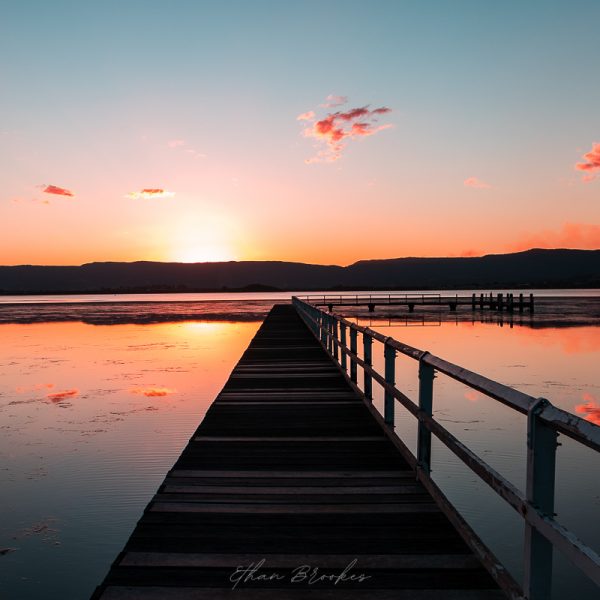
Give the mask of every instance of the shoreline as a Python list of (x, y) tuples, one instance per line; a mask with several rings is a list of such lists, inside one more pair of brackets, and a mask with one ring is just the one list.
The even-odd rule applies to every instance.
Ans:
[[(287, 303), (289, 299), (252, 300), (241, 299), (237, 300), (174, 301), (76, 302), (52, 303), (14, 303), (0, 304), (0, 324), (22, 324), (64, 322), (80, 322), (93, 325), (146, 324), (191, 321), (220, 322), (250, 322), (263, 320), (273, 305), (283, 301)], [(379, 323), (394, 320), (413, 325), (447, 322), (471, 322), (535, 328), (562, 327), (600, 326), (600, 297), (571, 297), (549, 296), (536, 298), (535, 311), (532, 315), (526, 307), (523, 313), (517, 312), (510, 313), (477, 308), (474, 312), (470, 307), (462, 306), (454, 312), (443, 306), (417, 306), (414, 313), (409, 313), (406, 307), (394, 307), (378, 306), (373, 314), (365, 307), (345, 306), (335, 312), (347, 318), (356, 318)]]

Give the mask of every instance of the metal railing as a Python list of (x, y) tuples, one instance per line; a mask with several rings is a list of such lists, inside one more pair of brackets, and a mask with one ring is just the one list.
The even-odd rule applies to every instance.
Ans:
[[(600, 427), (554, 406), (547, 400), (530, 396), (433, 355), (400, 342), (294, 297), (292, 301), (299, 314), (335, 360), (355, 390), (365, 397), (374, 414), (380, 415), (372, 406), (373, 380), (383, 387), (384, 407), (382, 423), (387, 426), (387, 433), (415, 471), (417, 478), (431, 494), (477, 556), (511, 599), (539, 600), (550, 598), (553, 548), (560, 550), (591, 580), (600, 586), (600, 556), (554, 519), (555, 474), (557, 435), (561, 433), (596, 451), (600, 451)], [(433, 386), (436, 373), (445, 375), (527, 416), (527, 473), (525, 494), (496, 471), (433, 418)], [(462, 517), (431, 478), (431, 439), (432, 433), (515, 510), (521, 515), (525, 523), (524, 580), (522, 587), (518, 584)], [(395, 359), (398, 352), (419, 362), (419, 384), (418, 403), (413, 402), (395, 386)], [(393, 431), (396, 400), (417, 419), (417, 452), (416, 457)], [(372, 367), (372, 341), (383, 343), (385, 368), (383, 376)], [(358, 357), (358, 333), (362, 334), (363, 358)], [(358, 366), (363, 369), (363, 387), (358, 387)]]

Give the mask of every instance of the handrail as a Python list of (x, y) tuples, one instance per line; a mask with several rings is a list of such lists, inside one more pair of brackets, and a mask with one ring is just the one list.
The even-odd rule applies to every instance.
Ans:
[[(505, 574), (498, 575), (495, 565), (488, 565), (491, 573), (511, 598), (543, 599), (550, 595), (553, 546), (557, 547), (588, 577), (600, 585), (600, 556), (554, 519), (554, 484), (557, 435), (561, 433), (594, 450), (600, 451), (600, 427), (553, 405), (545, 399), (536, 398), (490, 379), (424, 351), (402, 343), (367, 327), (361, 326), (333, 313), (329, 313), (294, 296), (292, 301), (299, 314), (335, 360), (358, 391), (357, 365), (362, 368), (364, 376), (364, 396), (369, 402), (372, 398), (372, 381), (377, 382), (385, 392), (384, 422), (393, 436), (394, 404), (395, 399), (416, 418), (418, 423), (417, 458), (411, 453), (409, 459), (416, 466), (418, 478), (434, 493), (439, 490), (430, 477), (431, 433), (435, 436), (514, 509), (522, 516), (525, 522), (525, 573), (523, 591)], [(462, 443), (434, 418), (432, 412), (433, 380), (437, 371), (528, 416), (527, 490), (524, 494)], [(396, 351), (419, 362), (419, 403), (415, 403), (399, 390), (394, 381)], [(443, 498), (437, 498), (441, 505), (456, 514), (450, 515), (465, 539), (481, 553), (481, 540), (473, 541), (473, 532), (461, 531), (461, 523), (468, 527), (455, 509)], [(384, 344), (386, 358), (385, 375), (378, 373), (372, 365), (372, 340)], [(364, 356), (359, 358), (357, 348), (357, 333), (363, 334)], [(346, 342), (346, 330), (350, 331), (350, 347)], [(494, 555), (485, 547), (486, 557)], [(348, 377), (348, 358), (350, 363), (350, 373)]]

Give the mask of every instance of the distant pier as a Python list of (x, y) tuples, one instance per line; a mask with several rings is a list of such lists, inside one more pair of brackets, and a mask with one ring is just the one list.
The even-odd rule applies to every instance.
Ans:
[(447, 306), (450, 311), (456, 311), (459, 306), (468, 306), (474, 311), (487, 309), (501, 312), (505, 311), (509, 313), (518, 312), (523, 313), (526, 308), (532, 314), (535, 308), (534, 298), (533, 294), (495, 293), (474, 293), (470, 296), (431, 294), (404, 294), (400, 293), (378, 294), (301, 295), (299, 298), (315, 306), (326, 306), (330, 313), (335, 307), (346, 306), (367, 306), (370, 313), (374, 312), (376, 306), (406, 306), (411, 313), (419, 306)]

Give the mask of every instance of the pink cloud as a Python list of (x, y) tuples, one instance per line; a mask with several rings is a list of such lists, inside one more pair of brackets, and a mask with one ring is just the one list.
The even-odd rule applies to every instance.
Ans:
[(174, 140), (170, 140), (167, 144), (169, 148), (175, 148), (183, 146), (186, 144), (185, 140), (181, 139), (175, 139)]
[(143, 395), (147, 397), (161, 397), (166, 396), (175, 392), (176, 391), (165, 387), (142, 387), (140, 388), (135, 388), (130, 390), (130, 393), (138, 395)]
[(324, 103), (320, 105), (320, 107), (327, 108), (331, 108), (340, 106), (347, 103), (348, 99), (346, 96), (342, 96), (330, 94), (326, 98)]
[(485, 182), (484, 182), (476, 177), (470, 177), (465, 179), (463, 183), (464, 186), (476, 189), (489, 189), (493, 186)]
[(175, 193), (173, 192), (167, 191), (162, 188), (145, 188), (137, 192), (132, 192), (126, 195), (127, 198), (136, 199), (166, 198), (174, 197)]
[(54, 403), (58, 403), (67, 398), (76, 397), (79, 393), (79, 389), (69, 389), (71, 390), (66, 390), (58, 392), (53, 393), (49, 393), (45, 396)]
[(57, 186), (45, 184), (41, 186), (43, 193), (73, 197), (74, 193), (67, 189)]
[(519, 251), (534, 248), (563, 248), (596, 249), (600, 248), (600, 225), (581, 223), (564, 223), (561, 228), (554, 230), (544, 230), (524, 235), (519, 241), (508, 248), (513, 251)]
[(591, 151), (583, 155), (584, 162), (577, 163), (574, 168), (588, 173), (583, 178), (583, 182), (589, 182), (596, 178), (597, 173), (590, 173), (590, 172), (600, 170), (600, 143), (593, 143)]
[(579, 414), (583, 414), (585, 419), (597, 425), (600, 425), (600, 404), (597, 403), (593, 395), (585, 392), (582, 396), (583, 404), (575, 405), (575, 411)]
[(315, 118), (315, 111), (308, 111), (303, 113), (302, 113), (296, 117), (296, 120), (301, 120), (299, 121), (305, 120), (309, 121)]
[[(324, 145), (315, 156), (307, 160), (306, 163), (323, 162), (331, 162), (339, 160), (348, 140), (372, 135), (391, 126), (392, 125), (377, 125), (378, 116), (388, 114), (392, 110), (384, 106), (370, 111), (368, 106), (349, 109), (343, 112), (339, 111), (327, 114), (324, 118), (317, 120), (303, 130), (303, 135), (308, 138), (313, 138), (320, 144)], [(312, 113), (311, 119), (314, 118), (314, 111), (309, 111), (306, 115)]]

